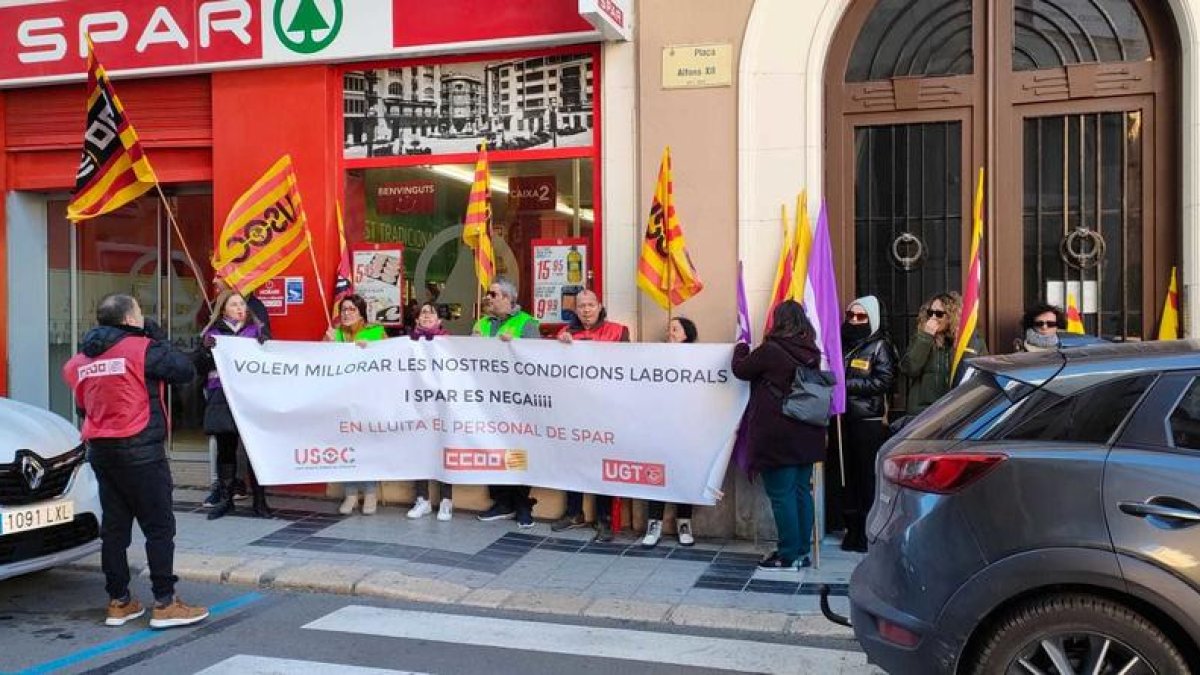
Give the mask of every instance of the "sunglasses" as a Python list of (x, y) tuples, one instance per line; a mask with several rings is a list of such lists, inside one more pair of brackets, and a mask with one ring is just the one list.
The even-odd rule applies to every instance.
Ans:
[(845, 315), (847, 320), (852, 321), (869, 321), (869, 314), (862, 312), (857, 312), (847, 311)]
[(1032, 325), (1037, 328), (1057, 328), (1059, 324), (1057, 321), (1034, 321)]
[(929, 318), (945, 318), (948, 312), (941, 310), (927, 309), (926, 313)]

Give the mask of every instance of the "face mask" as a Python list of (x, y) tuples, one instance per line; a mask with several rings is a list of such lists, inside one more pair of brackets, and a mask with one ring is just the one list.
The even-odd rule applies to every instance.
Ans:
[(842, 327), (842, 339), (843, 345), (855, 345), (867, 339), (871, 334), (871, 329), (870, 324), (853, 324), (845, 323)]
[(1026, 330), (1025, 337), (1025, 344), (1031, 347), (1043, 349), (1053, 349), (1057, 348), (1059, 341), (1056, 334), (1044, 335), (1032, 328)]

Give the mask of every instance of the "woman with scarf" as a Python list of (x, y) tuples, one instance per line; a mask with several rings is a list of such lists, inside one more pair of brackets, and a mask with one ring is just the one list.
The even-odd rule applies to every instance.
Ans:
[(829, 460), (825, 465), (827, 519), (834, 523), (839, 517), (846, 530), (841, 548), (848, 551), (865, 552), (867, 548), (866, 521), (875, 494), (875, 456), (887, 436), (889, 400), (895, 382), (897, 356), (883, 323), (880, 301), (874, 296), (864, 296), (849, 304), (841, 327), (847, 399), (847, 408), (839, 423), (831, 424)]
[[(221, 518), (234, 510), (234, 494), (237, 466), (237, 453), (240, 437), (220, 380), (212, 353), (218, 336), (239, 337), (256, 339), (261, 343), (269, 339), (269, 332), (256, 316), (249, 311), (244, 296), (234, 290), (226, 290), (218, 296), (214, 305), (214, 315), (202, 333), (202, 346), (195, 356), (197, 372), (208, 374), (205, 386), (206, 401), (203, 425), (205, 433), (215, 437), (217, 448), (217, 469), (220, 493), (218, 501), (206, 517), (210, 520)], [(257, 482), (252, 464), (247, 463), (252, 489), (252, 511), (257, 517), (268, 518), (272, 516), (265, 498), (265, 489)]]

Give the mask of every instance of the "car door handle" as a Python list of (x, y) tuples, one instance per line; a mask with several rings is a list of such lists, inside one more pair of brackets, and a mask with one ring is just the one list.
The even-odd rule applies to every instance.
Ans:
[(1150, 502), (1119, 502), (1119, 508), (1124, 513), (1138, 517), (1155, 517), (1194, 523), (1200, 523), (1200, 510), (1162, 505)]

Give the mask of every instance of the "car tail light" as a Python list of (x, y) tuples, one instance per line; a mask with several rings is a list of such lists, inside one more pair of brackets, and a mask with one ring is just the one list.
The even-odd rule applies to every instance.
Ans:
[(916, 646), (920, 641), (920, 635), (905, 628), (880, 617), (877, 617), (877, 627), (880, 637), (887, 641), (902, 647), (911, 648)]
[(917, 491), (944, 494), (956, 492), (982, 477), (1008, 457), (1002, 454), (948, 454), (916, 454), (898, 455), (886, 458), (884, 464), (884, 476), (891, 482)]

